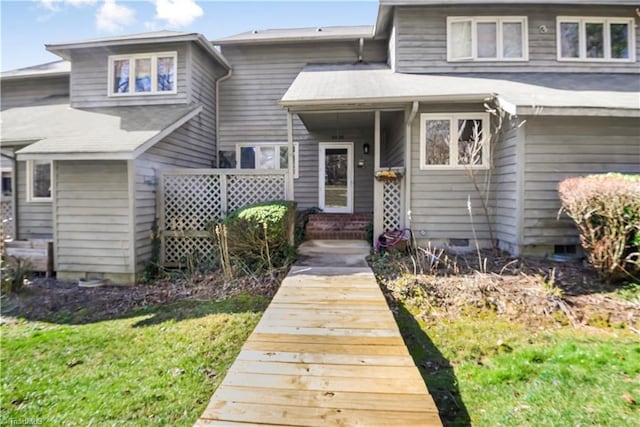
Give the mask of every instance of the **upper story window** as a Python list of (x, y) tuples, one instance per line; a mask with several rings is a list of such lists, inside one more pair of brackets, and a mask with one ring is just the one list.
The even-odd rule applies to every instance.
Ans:
[[(239, 159), (239, 168), (244, 169), (288, 169), (288, 144), (279, 144), (241, 144), (237, 145), (236, 159)], [(298, 143), (294, 143), (294, 168), (294, 178), (298, 178)]]
[(557, 17), (557, 40), (558, 60), (591, 61), (634, 61), (635, 51), (633, 33), (633, 19), (627, 18), (574, 17)]
[(507, 16), (509, 17), (447, 17), (447, 61), (528, 61), (527, 17)]
[(177, 93), (176, 71), (177, 57), (176, 51), (159, 53), (109, 56), (109, 96), (157, 94)]
[(485, 113), (433, 114), (420, 114), (420, 169), (426, 170), (431, 169), (462, 169), (466, 168), (481, 169), (487, 169), (490, 163), (489, 152), (489, 115)]

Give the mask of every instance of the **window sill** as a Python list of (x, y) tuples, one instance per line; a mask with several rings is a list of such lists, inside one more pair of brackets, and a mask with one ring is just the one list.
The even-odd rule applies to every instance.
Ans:
[(636, 62), (635, 59), (617, 59), (595, 58), (557, 58), (557, 62), (565, 62), (588, 63), (623, 63), (627, 64)]
[(420, 171), (456, 171), (479, 170), (488, 170), (491, 168), (485, 165), (471, 166), (461, 166), (439, 165), (420, 165)]
[(452, 59), (448, 58), (446, 62), (455, 63), (525, 63), (530, 62), (528, 58), (524, 59), (520, 58), (514, 59), (501, 59), (489, 58), (467, 59)]
[(52, 203), (54, 199), (50, 198), (29, 198), (25, 200), (28, 203)]
[(148, 97), (166, 95), (177, 95), (178, 91), (165, 91), (163, 92), (140, 92), (132, 93), (112, 94), (108, 94), (108, 97), (113, 98), (117, 98), (140, 97)]

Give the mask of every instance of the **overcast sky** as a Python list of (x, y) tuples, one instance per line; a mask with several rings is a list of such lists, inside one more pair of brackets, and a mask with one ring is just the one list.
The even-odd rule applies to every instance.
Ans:
[(345, 25), (374, 25), (378, 6), (377, 0), (333, 1), (261, 1), (141, 0), (135, 1), (113, 0), (50, 0), (10, 1), (0, 0), (1, 28), (1, 70), (5, 71), (57, 60), (60, 58), (44, 50), (44, 43), (66, 42), (105, 36), (136, 33), (166, 29), (201, 33), (210, 39), (218, 38), (256, 29)]

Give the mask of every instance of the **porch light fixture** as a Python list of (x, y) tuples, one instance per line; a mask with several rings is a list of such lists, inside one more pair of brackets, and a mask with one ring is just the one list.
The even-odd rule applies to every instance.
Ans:
[(365, 143), (363, 146), (363, 153), (364, 155), (368, 155), (370, 152), (370, 145), (369, 143)]

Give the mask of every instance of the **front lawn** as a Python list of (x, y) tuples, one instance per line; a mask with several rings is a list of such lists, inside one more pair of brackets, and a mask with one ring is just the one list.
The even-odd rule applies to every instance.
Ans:
[(1, 425), (27, 421), (47, 425), (193, 425), (206, 406), (212, 394), (261, 316), (269, 301), (269, 297), (240, 294), (220, 302), (209, 300), (188, 300), (136, 309), (117, 318), (82, 324), (64, 324), (21, 319), (4, 315), (0, 329), (2, 334), (1, 373)]
[(497, 261), (493, 272), (482, 273), (461, 267), (467, 260), (457, 258), (455, 272), (442, 265), (424, 274), (413, 274), (414, 266), (412, 260), (388, 256), (371, 258), (371, 264), (395, 314), (405, 341), (438, 407), (445, 425), (504, 426), (562, 426), (595, 425), (636, 426), (640, 415), (640, 340), (638, 335), (640, 308), (637, 286), (626, 286), (622, 292), (623, 298), (613, 298), (620, 293), (592, 281), (590, 272), (572, 266), (539, 264), (533, 268), (525, 262), (511, 260)]

